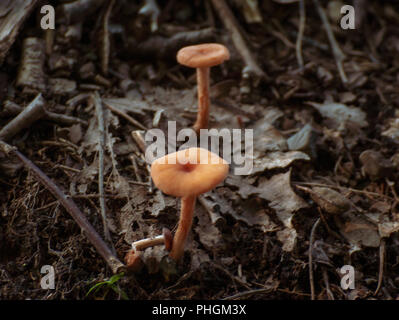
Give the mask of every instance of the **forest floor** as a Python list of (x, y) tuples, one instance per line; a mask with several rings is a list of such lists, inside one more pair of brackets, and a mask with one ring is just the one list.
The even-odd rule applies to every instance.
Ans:
[[(2, 1), (0, 11), (0, 137), (28, 158), (73, 201), (122, 263), (133, 241), (162, 234), (163, 227), (175, 231), (179, 215), (180, 201), (159, 191), (151, 182), (141, 143), (146, 131), (152, 127), (168, 132), (168, 121), (176, 121), (178, 130), (191, 127), (196, 118), (197, 100), (195, 70), (177, 64), (175, 55), (181, 47), (204, 42), (223, 43), (230, 51), (231, 58), (211, 71), (211, 128), (253, 129), (254, 169), (249, 175), (235, 175), (233, 166), (224, 183), (197, 200), (194, 220), (182, 262), (173, 264), (163, 246), (149, 248), (142, 252), (143, 267), (138, 272), (114, 273), (59, 200), (17, 157), (0, 152), (0, 299), (295, 299), (399, 299), (399, 146), (399, 4), (395, 1), (355, 1), (356, 29), (341, 29), (340, 24), (342, 2), (336, 1), (307, 1), (301, 18), (301, 1), (283, 4), (289, 1), (155, 1), (105, 1), (79, 0), (66, 5), (64, 1), (49, 1), (56, 9), (55, 30), (42, 30), (40, 9), (44, 1)], [(26, 105), (40, 109), (38, 118), (11, 134), (1, 131)], [(42, 266), (54, 267), (55, 290), (41, 288)], [(351, 265), (354, 271), (354, 289), (341, 286), (341, 267)], [(6, 35), (5, 20), (15, 33)], [(226, 3), (235, 18), (231, 19), (222, 3)], [(326, 19), (322, 21), (319, 8), (323, 8)]]

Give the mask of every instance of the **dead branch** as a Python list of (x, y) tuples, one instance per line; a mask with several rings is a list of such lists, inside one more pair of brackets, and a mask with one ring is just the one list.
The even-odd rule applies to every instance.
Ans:
[(300, 0), (299, 3), (299, 9), (300, 17), (298, 34), (296, 44), (296, 53), (298, 62), (300, 69), (303, 69), (304, 64), (303, 60), (302, 51), (302, 43), (305, 27), (306, 21), (306, 17), (305, 0)]
[(379, 254), (380, 256), (378, 283), (377, 287), (374, 293), (374, 296), (376, 296), (381, 288), (383, 279), (385, 262), (385, 254), (386, 248), (385, 250), (386, 244), (384, 237), (383, 239), (381, 239)]
[(255, 74), (259, 78), (264, 78), (267, 76), (264, 72), (259, 66), (251, 51), (247, 45), (240, 31), (239, 25), (232, 12), (224, 0), (212, 0), (212, 3), (215, 9), (226, 28), (230, 32), (232, 40), (237, 50), (243, 59), (246, 66), (243, 71), (244, 74)]
[(104, 188), (104, 160), (105, 138), (104, 118), (103, 111), (103, 105), (100, 97), (97, 91), (91, 97), (92, 101), (95, 106), (99, 135), (99, 140), (98, 142), (99, 146), (98, 150), (99, 156), (98, 162), (99, 168), (98, 178), (99, 198), (101, 214), (102, 219), (103, 223), (103, 227), (104, 235), (107, 241), (111, 244), (111, 248), (113, 251), (115, 250), (113, 246), (111, 236), (109, 230), (107, 219), (106, 209), (105, 205)]
[(329, 23), (328, 19), (324, 10), (321, 6), (319, 2), (319, 0), (313, 0), (314, 4), (316, 7), (319, 15), (321, 19), (329, 41), (332, 49), (333, 55), (335, 59), (338, 71), (341, 78), (342, 83), (345, 84), (348, 82), (343, 66), (343, 62), (345, 58), (345, 55), (341, 50), (336, 40), (333, 32)]
[(133, 38), (128, 39), (127, 55), (140, 58), (153, 59), (176, 59), (176, 52), (181, 48), (187, 46), (205, 42), (213, 42), (216, 38), (214, 29), (210, 28), (192, 31), (180, 32), (169, 38), (155, 35), (140, 43), (136, 43)]
[[(43, 118), (61, 125), (72, 125), (78, 123), (87, 126), (87, 122), (79, 118), (66, 115), (47, 111), (48, 110), (44, 110), (45, 114)], [(16, 116), (25, 109), (12, 101), (6, 100), (0, 113), (0, 117)]]
[(45, 105), (45, 101), (40, 93), (38, 94), (32, 102), (21, 112), (12, 120), (0, 130), (0, 140), (7, 141), (9, 140), (18, 133), (24, 129), (29, 127), (36, 121), (45, 116), (45, 111), (44, 107)]
[(9, 145), (4, 142), (0, 141), (0, 149), (8, 155), (13, 154), (17, 156), (27, 169), (32, 171), (37, 179), (55, 196), (84, 232), (89, 240), (104, 259), (111, 269), (113, 273), (118, 273), (124, 270), (125, 268), (124, 264), (114, 255), (106, 244), (86, 218), (71, 198), (67, 197), (55, 183), (40, 169), (32, 162), (28, 159), (15, 148)]
[(309, 266), (309, 277), (311, 292), (311, 300), (314, 300), (315, 298), (314, 278), (313, 273), (313, 246), (315, 235), (316, 230), (320, 222), (320, 218), (318, 218), (314, 224), (311, 231), (309, 242), (308, 262)]
[(64, 16), (66, 19), (68, 24), (74, 24), (83, 21), (85, 17), (94, 13), (97, 9), (101, 7), (105, 0), (77, 0), (72, 2), (66, 3), (58, 7), (57, 10), (59, 12), (58, 16)]
[(25, 20), (30, 14), (35, 6), (38, 0), (4, 0), (0, 2), (0, 65), (1, 65), (10, 48), (14, 42), (18, 34), (20, 28)]
[(16, 85), (24, 88), (25, 92), (32, 93), (42, 92), (46, 90), (46, 79), (44, 71), (44, 67), (46, 51), (46, 48), (44, 40), (38, 38), (31, 37), (24, 39), (23, 43), (22, 52), (22, 56), (17, 78)]
[(112, 105), (105, 102), (104, 101), (104, 105), (114, 113), (124, 118), (132, 124), (137, 127), (143, 130), (148, 130), (146, 127), (136, 120), (123, 111), (112, 106)]
[(108, 74), (109, 59), (110, 53), (110, 49), (109, 26), (109, 21), (113, 6), (114, 6), (115, 2), (115, 0), (110, 0), (106, 8), (105, 12), (103, 16), (102, 22), (101, 37), (100, 36), (101, 42), (100, 56), (101, 58), (101, 69), (103, 74), (106, 75)]

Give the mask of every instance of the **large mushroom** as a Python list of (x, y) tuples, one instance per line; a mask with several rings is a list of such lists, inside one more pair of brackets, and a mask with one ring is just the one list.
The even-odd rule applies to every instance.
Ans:
[(223, 45), (215, 43), (205, 43), (202, 44), (184, 47), (177, 52), (177, 61), (181, 64), (192, 68), (196, 68), (197, 72), (198, 100), (198, 112), (197, 119), (193, 127), (196, 132), (199, 133), (201, 129), (208, 129), (210, 100), (209, 97), (210, 67), (218, 65), (229, 59), (230, 55), (228, 49)]
[(151, 166), (151, 176), (156, 186), (166, 194), (178, 197), (181, 197), (181, 210), (179, 222), (177, 230), (173, 239), (172, 249), (169, 256), (176, 261), (180, 260), (184, 252), (184, 246), (189, 232), (191, 228), (195, 204), (197, 196), (212, 189), (226, 178), (229, 168), (228, 163), (214, 153), (202, 148), (190, 148), (169, 154), (154, 161)]

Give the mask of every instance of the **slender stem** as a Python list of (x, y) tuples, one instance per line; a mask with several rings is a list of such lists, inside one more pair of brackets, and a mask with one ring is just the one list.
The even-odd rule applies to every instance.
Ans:
[(148, 238), (140, 240), (137, 241), (132, 243), (132, 248), (136, 251), (141, 251), (146, 248), (154, 246), (161, 245), (165, 243), (165, 240), (163, 235), (160, 235), (153, 238)]
[(170, 257), (176, 261), (180, 260), (184, 252), (184, 248), (187, 236), (191, 228), (193, 217), (195, 204), (196, 200), (196, 196), (188, 196), (182, 198), (181, 203), (181, 211), (179, 224), (175, 235), (173, 241), (172, 249), (170, 253)]
[(198, 134), (201, 129), (208, 129), (209, 115), (210, 100), (209, 95), (209, 87), (210, 67), (204, 67), (202, 68), (197, 68), (197, 75), (198, 97), (198, 114), (196, 122), (194, 125), (194, 129)]

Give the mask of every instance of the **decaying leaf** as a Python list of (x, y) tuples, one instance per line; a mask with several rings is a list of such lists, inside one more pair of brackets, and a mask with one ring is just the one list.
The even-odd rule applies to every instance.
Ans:
[(337, 127), (344, 124), (347, 120), (357, 124), (358, 126), (363, 127), (367, 126), (368, 124), (366, 120), (366, 113), (360, 109), (356, 107), (350, 107), (345, 105), (345, 104), (333, 102), (327, 102), (322, 104), (313, 102), (307, 102), (311, 105), (318, 110), (323, 117), (327, 118)]
[(368, 247), (379, 247), (380, 243), (380, 235), (378, 230), (378, 226), (363, 218), (358, 214), (350, 212), (346, 212), (340, 219), (336, 219), (337, 224), (339, 227), (341, 234), (351, 243), (353, 247), (359, 247), (363, 246)]
[(287, 140), (288, 149), (291, 150), (302, 151), (306, 151), (309, 147), (311, 142), (312, 134), (312, 127), (310, 124), (306, 124), (302, 129), (288, 139)]
[(277, 232), (277, 237), (279, 241), (283, 243), (282, 247), (283, 251), (290, 252), (294, 249), (296, 244), (297, 234), (296, 230), (293, 228), (285, 228), (282, 230)]
[(345, 212), (350, 209), (351, 205), (350, 201), (340, 193), (330, 188), (326, 187), (314, 187), (311, 189), (303, 187), (297, 187), (309, 193), (312, 199), (325, 211), (330, 214), (339, 214)]
[(160, 190), (156, 190), (156, 191), (152, 199), (152, 202), (151, 215), (156, 217), (166, 210), (170, 208), (176, 208), (176, 203), (177, 205), (176, 199), (172, 197), (164, 196)]
[(399, 112), (397, 112), (398, 116), (398, 117), (393, 119), (389, 119), (389, 124), (388, 122), (389, 127), (381, 133), (381, 135), (386, 136), (393, 140), (395, 143), (399, 143)]
[(258, 187), (258, 196), (270, 202), (269, 206), (275, 210), (278, 217), (285, 226), (290, 228), (292, 227), (291, 220), (295, 212), (303, 208), (308, 207), (308, 204), (293, 191), (290, 184), (291, 169), (285, 173), (275, 175), (271, 179), (261, 178)]
[(274, 152), (267, 153), (263, 158), (254, 159), (253, 166), (252, 174), (262, 173), (266, 170), (270, 170), (278, 168), (284, 168), (290, 165), (294, 161), (298, 160), (302, 160), (309, 161), (310, 157), (307, 154), (300, 151), (291, 151), (285, 152), (278, 151)]
[(369, 176), (372, 181), (376, 180), (383, 177), (389, 177), (394, 169), (393, 163), (388, 159), (384, 158), (380, 152), (373, 150), (365, 150), (360, 154), (359, 159), (362, 164), (362, 173)]

